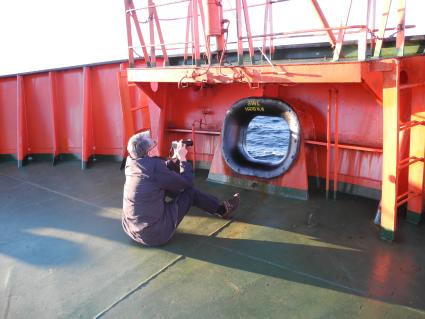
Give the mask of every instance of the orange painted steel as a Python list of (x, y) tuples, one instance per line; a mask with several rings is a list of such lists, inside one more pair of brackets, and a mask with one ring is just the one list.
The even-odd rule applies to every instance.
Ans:
[(354, 62), (337, 63), (306, 63), (278, 65), (260, 65), (231, 67), (227, 67), (210, 66), (207, 72), (201, 68), (194, 68), (190, 66), (184, 67), (150, 68), (138, 68), (128, 69), (128, 78), (130, 82), (163, 82), (167, 83), (172, 82), (189, 83), (204, 82), (213, 84), (242, 82), (243, 83), (280, 83), (284, 84), (311, 83), (362, 83), (362, 73), (361, 64)]
[(399, 122), (400, 104), (399, 87), (400, 83), (399, 74), (400, 68), (398, 60), (395, 60), (395, 67), (393, 71), (384, 72), (383, 95), (383, 130), (385, 133), (385, 137), (383, 141), (383, 158), (382, 181), (381, 221), (381, 226), (386, 230), (392, 232), (396, 232), (397, 222), (397, 200), (399, 175), (397, 170), (397, 166), (399, 161)]

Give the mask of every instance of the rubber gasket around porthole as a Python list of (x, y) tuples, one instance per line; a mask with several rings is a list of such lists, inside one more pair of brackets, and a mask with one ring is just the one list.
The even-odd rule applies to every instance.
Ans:
[[(300, 143), (301, 127), (296, 113), (290, 106), (281, 100), (266, 98), (251, 97), (242, 99), (236, 102), (227, 113), (223, 123), (222, 134), (222, 153), (225, 161), (233, 171), (239, 174), (269, 179), (282, 175), (290, 168), (299, 155)], [(272, 162), (255, 159), (248, 154), (245, 147), (248, 126), (252, 119), (257, 116), (262, 116), (281, 117), (288, 123), (289, 131), (289, 141), (287, 153), (280, 161)]]

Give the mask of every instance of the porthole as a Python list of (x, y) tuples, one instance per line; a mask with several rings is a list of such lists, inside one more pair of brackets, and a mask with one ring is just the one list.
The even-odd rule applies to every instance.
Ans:
[[(299, 120), (294, 110), (286, 103), (277, 99), (261, 98), (254, 97), (242, 99), (235, 103), (227, 113), (223, 124), (222, 135), (222, 151), (224, 159), (232, 170), (242, 175), (255, 176), (262, 178), (271, 178), (279, 176), (285, 173), (291, 166), (297, 158), (300, 144), (300, 136), (301, 132)], [(274, 122), (281, 126), (279, 140), (275, 137), (279, 134), (276, 129), (272, 133), (264, 124), (261, 132), (261, 126), (254, 134), (260, 135), (256, 138), (264, 138), (262, 144), (268, 147), (265, 152), (269, 152), (274, 153), (275, 157), (265, 156), (261, 159), (262, 153), (257, 154), (251, 147), (252, 136), (253, 132), (249, 128), (250, 126), (260, 124), (265, 121)]]

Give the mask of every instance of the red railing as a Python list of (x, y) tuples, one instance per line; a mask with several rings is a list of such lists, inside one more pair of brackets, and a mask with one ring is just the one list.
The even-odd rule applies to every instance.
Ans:
[[(254, 53), (257, 49), (265, 57), (268, 52), (270, 60), (275, 50), (276, 41), (284, 38), (305, 37), (321, 37), (326, 36), (333, 50), (333, 61), (340, 60), (341, 50), (347, 34), (358, 33), (358, 60), (365, 61), (368, 42), (374, 47), (373, 58), (379, 57), (386, 31), (395, 31), (390, 36), (396, 35), (396, 41), (397, 55), (404, 55), (404, 30), (415, 26), (405, 24), (405, 1), (399, 1), (397, 8), (397, 25), (393, 27), (387, 27), (388, 18), (390, 14), (391, 0), (385, 0), (379, 29), (370, 26), (370, 13), (373, 0), (366, 0), (364, 24), (348, 25), (350, 17), (353, 0), (350, 0), (347, 12), (343, 12), (338, 16), (345, 16), (342, 25), (331, 26), (318, 0), (310, 0), (311, 8), (317, 14), (319, 25), (315, 28), (296, 30), (279, 30), (273, 31), (273, 5), (287, 0), (266, 0), (262, 2), (248, 4), (248, 0), (235, 0), (235, 7), (225, 8), (225, 2), (218, 0), (178, 0), (165, 2), (157, 4), (152, 0), (148, 0), (148, 5), (136, 8), (132, 0), (125, 0), (128, 41), (128, 48), (130, 67), (134, 66), (135, 56), (143, 58), (148, 66), (155, 67), (158, 51), (162, 52), (163, 66), (169, 65), (169, 50), (184, 57), (184, 63), (187, 64), (189, 55), (192, 55), (192, 65), (201, 66), (201, 57), (205, 56), (208, 65), (212, 63), (213, 51), (217, 54), (218, 63), (223, 63), (223, 57), (226, 53), (228, 45), (235, 45), (240, 65), (244, 63), (243, 58), (244, 51), (248, 49), (250, 61), (254, 63)], [(263, 34), (253, 34), (250, 19), (249, 8), (257, 8), (255, 17), (257, 27), (260, 23), (258, 17), (260, 7), (264, 7)], [(164, 41), (164, 23), (186, 19), (185, 33), (180, 30), (167, 30), (167, 37), (172, 37), (173, 41)], [(157, 8), (168, 8), (174, 16), (166, 17), (159, 17)], [(230, 28), (236, 35), (236, 40), (228, 41)], [(147, 13), (148, 17), (144, 22), (139, 18), (138, 13), (143, 14)], [(176, 41), (176, 34), (184, 34), (184, 39)], [(132, 36), (135, 31), (139, 45), (134, 45), (135, 38)], [(224, 18), (224, 13), (230, 12), (235, 14)], [(141, 24), (148, 25), (142, 32)], [(141, 48), (142, 54), (136, 51)], [(257, 46), (256, 41), (262, 43)], [(148, 37), (150, 42), (145, 43)]]

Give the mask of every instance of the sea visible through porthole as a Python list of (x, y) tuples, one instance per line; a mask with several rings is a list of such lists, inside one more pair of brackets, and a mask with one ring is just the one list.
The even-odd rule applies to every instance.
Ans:
[(283, 159), (287, 155), (290, 133), (288, 124), (282, 117), (262, 116), (256, 116), (249, 124), (247, 134), (245, 147), (249, 155), (255, 159), (270, 162), (277, 162)]

